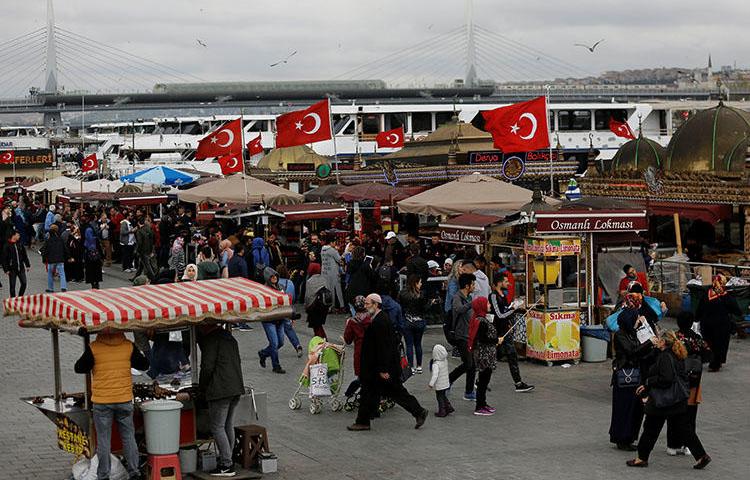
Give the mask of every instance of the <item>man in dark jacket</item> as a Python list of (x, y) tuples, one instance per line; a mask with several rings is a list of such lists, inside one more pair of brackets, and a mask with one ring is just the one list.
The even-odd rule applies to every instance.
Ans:
[(422, 282), (425, 282), (429, 275), (429, 267), (426, 260), (421, 255), (419, 243), (413, 243), (409, 245), (410, 256), (406, 262), (406, 272), (407, 276), (414, 274), (418, 275), (422, 280)]
[(227, 263), (228, 275), (229, 278), (233, 278), (237, 277), (248, 278), (248, 269), (247, 262), (244, 256), (245, 249), (243, 244), (239, 243), (234, 248), (234, 253)]
[(49, 229), (49, 235), (41, 249), (42, 260), (47, 264), (47, 287), (46, 292), (50, 293), (54, 292), (54, 276), (56, 272), (60, 276), (60, 281), (61, 291), (65, 292), (67, 288), (67, 283), (65, 273), (65, 263), (70, 257), (67, 246), (63, 241), (59, 235), (59, 228), (56, 224), (52, 224)]
[(3, 249), (2, 256), (2, 265), (4, 272), (9, 276), (10, 292), (10, 297), (16, 297), (16, 279), (20, 282), (18, 295), (23, 296), (25, 292), (27, 284), (26, 273), (30, 268), (30, 264), (26, 250), (20, 242), (20, 232), (14, 231)]
[(376, 274), (369, 263), (365, 261), (365, 249), (362, 247), (355, 247), (352, 253), (352, 259), (347, 267), (349, 278), (349, 282), (346, 288), (345, 295), (345, 299), (350, 308), (354, 304), (354, 299), (358, 296), (365, 296), (371, 292), (376, 288), (378, 278)]
[(216, 476), (234, 476), (232, 457), (232, 450), (234, 443), (234, 412), (240, 398), (245, 392), (238, 344), (229, 331), (214, 324), (202, 326), (199, 344), (201, 351), (201, 363), (199, 385), (200, 390), (207, 400), (212, 434), (219, 452), (219, 456), (216, 469), (210, 473)]
[(136, 242), (136, 254), (139, 260), (138, 269), (134, 277), (138, 277), (141, 273), (145, 273), (152, 281), (156, 278), (158, 265), (156, 265), (155, 248), (155, 236), (151, 224), (151, 218), (147, 216), (139, 226), (135, 234)]
[(357, 431), (370, 430), (370, 420), (377, 410), (381, 396), (386, 396), (413, 415), (416, 420), (415, 429), (420, 428), (426, 420), (427, 412), (419, 403), (404, 387), (401, 381), (400, 355), (398, 349), (398, 340), (388, 315), (380, 308), (382, 303), (381, 297), (377, 294), (369, 294), (365, 300), (365, 306), (372, 319), (372, 323), (365, 332), (362, 344), (360, 363), (360, 380), (362, 384), (358, 414), (355, 423), (347, 427), (348, 430)]
[(466, 373), (466, 382), (464, 396), (464, 400), (474, 401), (476, 397), (474, 390), (475, 369), (472, 352), (468, 349), (469, 328), (469, 324), (472, 314), (472, 303), (471, 294), (474, 288), (475, 278), (474, 274), (462, 273), (459, 277), (459, 290), (454, 296), (452, 301), (453, 331), (457, 346), (461, 354), (462, 364), (451, 371), (449, 377), (451, 385), (462, 375)]

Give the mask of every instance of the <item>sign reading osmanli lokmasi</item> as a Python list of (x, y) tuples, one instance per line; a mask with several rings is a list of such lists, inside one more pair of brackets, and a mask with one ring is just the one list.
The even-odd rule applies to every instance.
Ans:
[(536, 232), (541, 233), (602, 233), (635, 232), (648, 230), (648, 221), (645, 210), (613, 211), (592, 211), (571, 210), (567, 211), (547, 212), (536, 213)]

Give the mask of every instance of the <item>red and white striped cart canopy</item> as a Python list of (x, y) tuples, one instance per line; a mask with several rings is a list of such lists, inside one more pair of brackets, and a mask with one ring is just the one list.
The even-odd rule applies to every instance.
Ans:
[(83, 326), (87, 331), (96, 332), (108, 327), (123, 330), (135, 330), (186, 325), (200, 322), (205, 319), (214, 319), (231, 322), (262, 321), (289, 317), (292, 312), (290, 297), (283, 293), (244, 278), (232, 278), (157, 285), (150, 285), (98, 290), (85, 290), (60, 293), (47, 293), (5, 299), (5, 315), (20, 315), (19, 325), (23, 327), (47, 328), (52, 327), (74, 331)]

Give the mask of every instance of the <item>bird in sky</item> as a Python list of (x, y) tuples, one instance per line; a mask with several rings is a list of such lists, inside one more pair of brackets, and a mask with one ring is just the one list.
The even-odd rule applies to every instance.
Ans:
[(274, 67), (279, 65), (282, 64), (287, 64), (289, 59), (294, 56), (297, 52), (295, 49), (293, 52), (288, 55), (285, 59), (278, 61), (270, 65), (270, 67)]
[(597, 46), (602, 43), (605, 39), (602, 39), (590, 46), (584, 44), (576, 43), (573, 45), (583, 47), (587, 49), (592, 53), (593, 53)]
[(205, 48), (207, 48), (207, 44), (202, 41), (203, 40), (197, 39), (196, 38), (196, 42), (200, 45)]

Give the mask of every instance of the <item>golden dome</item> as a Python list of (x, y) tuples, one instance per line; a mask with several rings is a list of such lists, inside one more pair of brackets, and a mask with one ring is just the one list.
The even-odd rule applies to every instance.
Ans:
[(667, 169), (673, 171), (743, 171), (750, 132), (750, 113), (739, 109), (727, 106), (720, 102), (717, 106), (697, 113), (678, 129), (673, 136), (667, 148)]
[(639, 134), (637, 138), (629, 141), (622, 145), (618, 150), (612, 160), (611, 167), (612, 171), (631, 169), (636, 170), (643, 170), (651, 166), (658, 169), (663, 168), (667, 157), (667, 149), (657, 142)]

